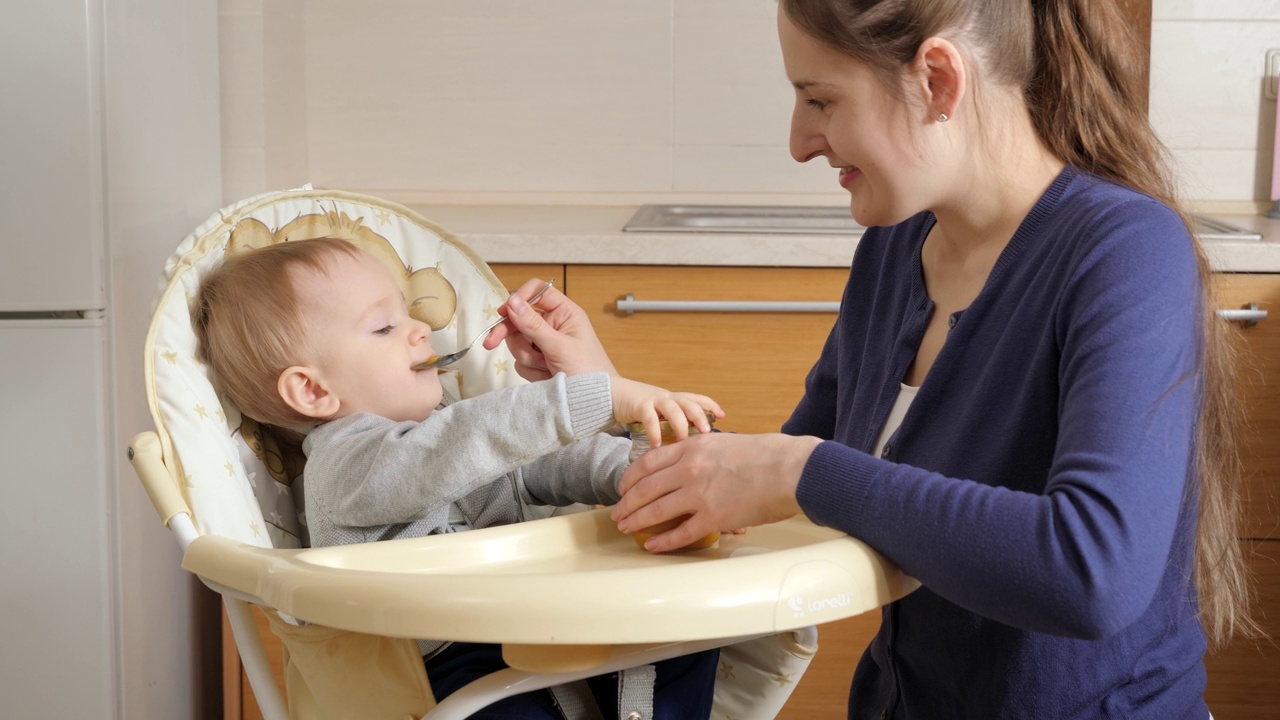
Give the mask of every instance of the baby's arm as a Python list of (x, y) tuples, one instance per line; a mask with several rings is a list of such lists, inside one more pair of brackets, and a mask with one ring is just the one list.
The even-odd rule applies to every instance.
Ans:
[(396, 423), (370, 415), (354, 415), (316, 428), (309, 440), (308, 475), (321, 482), (307, 481), (310, 488), (318, 493), (317, 506), (307, 511), (324, 511), (337, 525), (370, 526), (408, 522), (455, 501), (494, 479), (577, 440), (587, 438), (613, 426), (609, 378), (601, 372), (570, 377), (560, 375), (548, 381), (499, 390), (453, 404), (435, 412), (422, 423)]
[[(628, 463), (631, 444), (629, 440), (601, 434), (590, 440), (583, 440), (541, 458), (523, 469), (522, 478), (527, 502), (563, 507), (574, 502), (611, 505), (619, 500), (618, 483)], [(704, 396), (687, 393), (677, 393), (619, 377), (612, 377), (613, 416), (621, 423), (643, 422), (654, 446), (660, 443), (659, 420), (665, 417), (679, 439), (686, 437), (690, 423), (702, 432), (711, 431), (706, 412), (722, 418), (723, 412), (714, 401)]]
[(623, 472), (628, 465), (631, 442), (627, 438), (600, 433), (537, 459), (521, 470), (520, 480), (524, 499), (529, 504), (562, 507), (576, 503), (614, 505), (620, 498), (618, 487)]

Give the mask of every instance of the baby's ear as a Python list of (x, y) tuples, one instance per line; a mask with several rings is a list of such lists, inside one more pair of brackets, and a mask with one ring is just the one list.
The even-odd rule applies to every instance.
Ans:
[(300, 366), (293, 366), (284, 370), (279, 377), (277, 388), (280, 395), (285, 402), (296, 411), (308, 417), (322, 419), (331, 417), (339, 410), (339, 399), (326, 385), (315, 368)]

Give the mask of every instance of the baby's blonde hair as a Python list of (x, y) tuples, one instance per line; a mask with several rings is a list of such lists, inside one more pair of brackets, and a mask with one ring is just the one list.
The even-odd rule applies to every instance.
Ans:
[(202, 278), (192, 310), (192, 321), (198, 343), (198, 357), (208, 366), (214, 387), (235, 404), (242, 413), (258, 421), (280, 427), (315, 425), (318, 421), (288, 406), (276, 388), (282, 371), (301, 362), (307, 355), (307, 335), (297, 284), (299, 269), (326, 274), (332, 261), (341, 255), (355, 256), (361, 251), (349, 241), (327, 237), (309, 240), (278, 243), (232, 255)]

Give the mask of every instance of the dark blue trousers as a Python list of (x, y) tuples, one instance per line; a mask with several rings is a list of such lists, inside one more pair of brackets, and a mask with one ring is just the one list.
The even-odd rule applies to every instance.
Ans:
[[(708, 720), (710, 715), (719, 651), (716, 649), (673, 658), (656, 663), (656, 680), (654, 692), (654, 720)], [(430, 685), (438, 702), (472, 681), (491, 673), (508, 667), (502, 658), (500, 646), (492, 644), (455, 642), (425, 661)], [(548, 689), (509, 697), (491, 705), (471, 716), (487, 720), (562, 720)], [(617, 706), (617, 673), (612, 673), (586, 679), (604, 718), (614, 718)]]

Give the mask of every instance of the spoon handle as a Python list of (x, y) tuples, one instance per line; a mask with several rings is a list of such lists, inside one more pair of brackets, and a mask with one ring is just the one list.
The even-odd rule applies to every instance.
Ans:
[[(472, 339), (469, 343), (453, 353), (442, 355), (434, 355), (425, 362), (414, 367), (419, 370), (434, 367), (441, 367), (452, 364), (463, 357), (475, 343), (485, 336), (493, 329), (506, 320), (506, 316), (500, 316), (492, 322)], [(554, 284), (554, 280), (550, 280), (526, 302), (531, 305), (535, 302)]]

